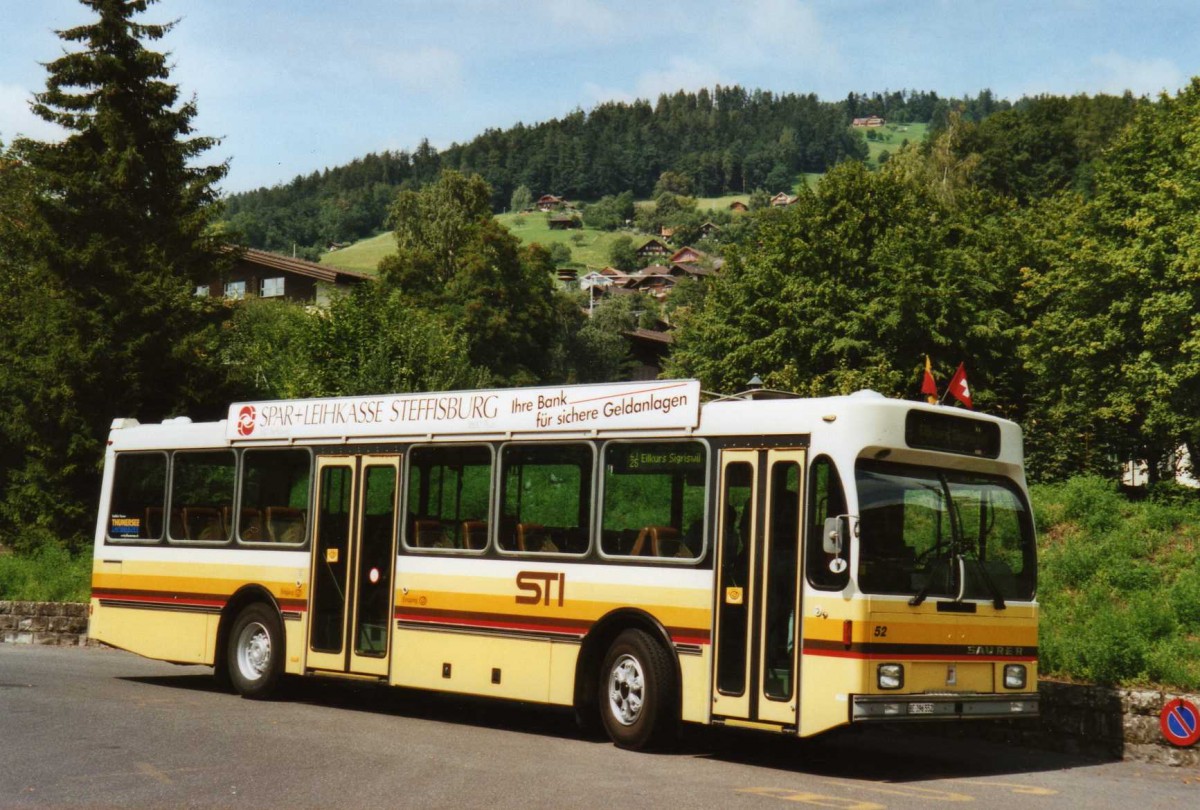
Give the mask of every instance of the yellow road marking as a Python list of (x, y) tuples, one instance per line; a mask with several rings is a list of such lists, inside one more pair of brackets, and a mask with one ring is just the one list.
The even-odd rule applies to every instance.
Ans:
[(971, 796), (967, 794), (914, 786), (885, 783), (867, 782), (854, 782), (838, 780), (826, 779), (822, 781), (851, 790), (862, 790), (892, 795), (920, 798), (930, 801), (957, 802), (970, 802), (976, 800)]
[(1013, 783), (978, 780), (953, 779), (952, 781), (966, 784), (1004, 788), (1010, 789), (1013, 793), (1027, 795), (1047, 796), (1058, 795), (1059, 791), (1053, 789), (1036, 786)]
[(843, 797), (830, 796), (811, 792), (780, 788), (743, 788), (736, 792), (751, 794), (822, 807), (839, 808), (846, 810), (887, 810), (885, 805)]
[(173, 780), (165, 773), (149, 763), (143, 762), (136, 762), (134, 764), (138, 773), (149, 777), (163, 784), (173, 784)]

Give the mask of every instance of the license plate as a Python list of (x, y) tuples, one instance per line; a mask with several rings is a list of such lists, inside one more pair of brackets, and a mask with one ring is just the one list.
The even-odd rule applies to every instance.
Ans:
[(914, 715), (930, 715), (934, 713), (934, 703), (910, 703), (908, 707), (908, 713)]

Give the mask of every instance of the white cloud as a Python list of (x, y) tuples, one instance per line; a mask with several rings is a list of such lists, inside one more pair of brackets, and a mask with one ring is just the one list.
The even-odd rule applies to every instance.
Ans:
[(620, 30), (620, 22), (616, 14), (609, 8), (594, 0), (549, 0), (544, 4), (551, 21), (556, 27), (575, 33), (582, 33), (599, 38), (606, 38)]
[(720, 42), (723, 58), (761, 66), (775, 61), (787, 66), (802, 65), (816, 67), (833, 65), (838, 59), (836, 48), (827, 41), (819, 19), (811, 5), (800, 0), (758, 0), (733, 5), (742, 18), (728, 27)]
[(462, 60), (458, 54), (448, 49), (434, 46), (425, 46), (413, 50), (393, 51), (378, 51), (370, 58), (375, 67), (384, 77), (397, 83), (410, 91), (426, 93), (457, 91), (463, 87)]
[(12, 84), (0, 83), (0, 138), (6, 145), (19, 135), (39, 140), (53, 141), (61, 139), (66, 133), (56, 125), (47, 122), (33, 114), (29, 107), (32, 94), (28, 89)]
[(1091, 64), (1096, 70), (1095, 91), (1118, 94), (1130, 89), (1135, 95), (1156, 95), (1164, 91), (1173, 93), (1184, 86), (1187, 80), (1183, 72), (1171, 60), (1159, 58), (1136, 60), (1111, 52), (1103, 55), (1092, 57)]

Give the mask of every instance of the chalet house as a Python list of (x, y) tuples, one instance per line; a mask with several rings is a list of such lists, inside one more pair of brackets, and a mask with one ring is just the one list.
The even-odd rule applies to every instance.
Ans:
[(559, 286), (567, 289), (571, 289), (579, 287), (578, 273), (576, 269), (568, 267), (558, 267), (556, 270), (556, 275)]
[(735, 200), (729, 204), (729, 210), (736, 212), (749, 212), (749, 207), (746, 203), (739, 200)]
[(677, 282), (676, 277), (666, 274), (661, 275), (648, 275), (634, 280), (627, 288), (631, 290), (648, 294), (659, 300), (666, 298), (673, 289)]
[(662, 370), (662, 363), (673, 341), (673, 337), (669, 332), (640, 328), (623, 333), (630, 343), (631, 354), (636, 364), (631, 375), (631, 380), (656, 380)]
[(345, 290), (372, 277), (364, 274), (253, 248), (239, 249), (230, 247), (237, 257), (225, 277), (197, 287), (195, 294), (236, 300), (251, 296), (266, 298), (278, 298), (324, 306), (329, 303), (331, 290)]
[(886, 122), (882, 117), (875, 116), (855, 118), (852, 121), (852, 127), (863, 127), (874, 128), (883, 127)]
[(538, 199), (535, 204), (538, 210), (545, 212), (563, 207), (564, 203), (564, 199), (555, 195), (545, 194)]
[(699, 228), (701, 238), (717, 238), (721, 231), (721, 227), (711, 222), (706, 222)]
[(794, 204), (798, 198), (794, 196), (789, 195), (785, 192), (781, 192), (770, 198), (770, 205), (773, 207), (777, 207), (788, 206)]
[(656, 238), (651, 238), (636, 250), (636, 255), (640, 258), (644, 259), (659, 256), (667, 256), (671, 254), (672, 250), (668, 245)]
[(694, 248), (689, 246), (684, 246), (670, 256), (669, 261), (674, 264), (698, 263), (704, 259), (707, 254)]
[(678, 277), (686, 276), (695, 277), (701, 277), (715, 275), (715, 270), (704, 267), (697, 263), (672, 263), (671, 268), (671, 275)]
[(563, 214), (558, 214), (551, 217), (548, 222), (550, 230), (565, 230), (581, 228), (582, 224), (581, 220), (577, 217)]
[(669, 239), (674, 236), (677, 229), (675, 228), (664, 226), (660, 226), (660, 236), (665, 239)]

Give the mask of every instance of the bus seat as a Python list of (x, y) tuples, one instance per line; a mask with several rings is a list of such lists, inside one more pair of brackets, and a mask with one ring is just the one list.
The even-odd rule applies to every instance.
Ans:
[(519, 551), (540, 552), (557, 552), (558, 550), (548, 530), (542, 524), (532, 523), (518, 523), (517, 528), (517, 545)]
[(218, 541), (224, 541), (226, 537), (220, 511), (216, 507), (194, 506), (184, 506), (182, 512), (182, 518), (185, 538), (189, 540)]
[(163, 523), (163, 507), (146, 507), (142, 532), (140, 536), (143, 539), (158, 539), (162, 537)]
[(268, 538), (272, 542), (295, 544), (303, 542), (305, 533), (305, 511), (298, 508), (285, 506), (267, 506), (266, 511), (266, 526)]
[[(678, 530), (672, 527), (655, 525), (643, 527), (639, 533), (630, 552), (632, 556), (674, 557), (680, 555), (681, 543)], [(691, 556), (689, 553), (681, 556)]]
[(260, 542), (267, 540), (263, 530), (263, 517), (260, 509), (247, 507), (240, 510), (237, 531), (240, 538), (247, 541)]
[(442, 527), (440, 521), (432, 519), (419, 519), (414, 521), (413, 545), (424, 548), (444, 547)]
[(478, 520), (465, 520), (461, 526), (463, 548), (475, 550), (486, 548), (487, 543), (487, 525), (486, 521)]

